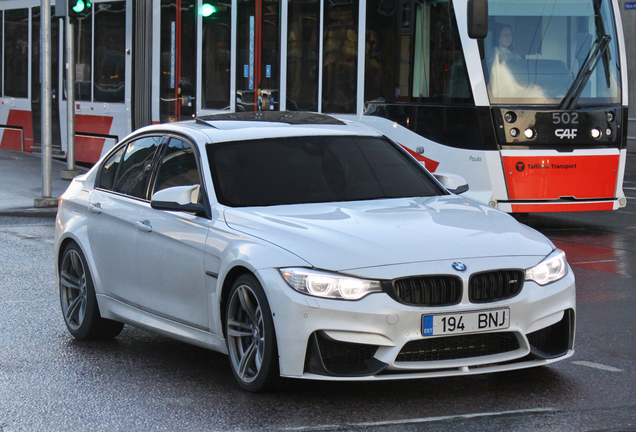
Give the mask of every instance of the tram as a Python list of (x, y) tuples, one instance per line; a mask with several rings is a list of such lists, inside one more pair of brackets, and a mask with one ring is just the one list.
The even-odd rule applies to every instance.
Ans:
[[(488, 0), (486, 33), (477, 37), (468, 34), (473, 11), (470, 0), (94, 0), (91, 10), (74, 24), (75, 70), (76, 161), (93, 163), (129, 132), (147, 124), (175, 121), (229, 111), (314, 111), (363, 122), (398, 142), (428, 169), (442, 177), (465, 179), (470, 186), (464, 196), (510, 213), (614, 210), (627, 205), (622, 187), (627, 150), (627, 95), (626, 56), (617, 0)], [(0, 100), (0, 148), (38, 152), (40, 140), (39, 0), (2, 0), (2, 94)], [(64, 20), (52, 18), (53, 63), (53, 90), (54, 156), (66, 157), (66, 122)]]

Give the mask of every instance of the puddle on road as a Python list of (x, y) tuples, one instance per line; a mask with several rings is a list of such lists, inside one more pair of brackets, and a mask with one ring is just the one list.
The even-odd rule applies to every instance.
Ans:
[(630, 290), (626, 290), (624, 283), (616, 283), (618, 279), (610, 277), (611, 273), (621, 278), (636, 279), (636, 252), (625, 249), (624, 237), (617, 234), (607, 233), (582, 235), (572, 231), (572, 235), (552, 236), (551, 240), (559, 248), (565, 251), (567, 259), (577, 278), (577, 301), (582, 302), (610, 301), (623, 300), (633, 297), (634, 293)]
[[(608, 238), (599, 239), (603, 245), (585, 243), (577, 241), (576, 236), (572, 236), (566, 240), (560, 239), (552, 239), (556, 246), (565, 251), (568, 261), (572, 267), (578, 267), (601, 272), (618, 274), (623, 276), (630, 277), (636, 276), (632, 266), (629, 265), (629, 261), (636, 259), (636, 254), (632, 252), (620, 249), (620, 244), (612, 246), (611, 235), (607, 235)], [(585, 240), (589, 243), (589, 238)]]
[(573, 220), (565, 220), (548, 217), (542, 217), (534, 216), (521, 221), (543, 233), (559, 248), (565, 251), (568, 261), (572, 267), (607, 273), (615, 274), (630, 278), (636, 278), (636, 238), (633, 230), (617, 230)]

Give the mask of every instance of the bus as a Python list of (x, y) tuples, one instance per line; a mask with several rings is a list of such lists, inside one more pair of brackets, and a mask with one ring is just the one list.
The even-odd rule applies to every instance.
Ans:
[[(224, 112), (251, 111), (315, 111), (368, 124), (401, 145), (430, 171), (451, 184), (465, 180), (470, 188), (462, 195), (509, 213), (613, 210), (624, 207), (623, 178), (627, 152), (628, 102), (625, 45), (617, 0), (488, 0), (486, 9), (470, 0), (94, 0), (85, 15), (74, 23), (76, 161), (92, 164), (126, 134), (146, 124), (175, 121)], [(2, 0), (2, 96), (0, 100), (0, 148), (38, 152), (40, 140), (39, 0)], [(66, 75), (64, 19), (52, 17), (54, 156), (66, 157)], [(468, 31), (481, 22), (481, 35)]]

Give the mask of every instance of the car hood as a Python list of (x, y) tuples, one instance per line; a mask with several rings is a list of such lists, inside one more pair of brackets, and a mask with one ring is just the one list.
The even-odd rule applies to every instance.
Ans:
[(226, 222), (230, 228), (274, 244), (300, 257), (316, 268), (338, 271), (369, 267), (436, 260), (456, 260), (481, 257), (524, 256), (547, 256), (554, 247), (546, 237), (502, 212), (458, 196), (425, 197), (317, 204), (290, 205), (267, 207), (229, 208), (224, 211)]

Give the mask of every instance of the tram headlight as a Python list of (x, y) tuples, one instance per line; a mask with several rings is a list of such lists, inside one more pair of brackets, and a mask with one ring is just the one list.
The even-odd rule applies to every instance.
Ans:
[(591, 136), (595, 139), (596, 139), (600, 138), (602, 134), (601, 130), (597, 128), (593, 128), (591, 131)]
[(504, 120), (508, 123), (514, 123), (517, 119), (517, 114), (511, 111), (509, 111), (504, 114)]
[(512, 137), (515, 138), (519, 136), (520, 132), (517, 128), (511, 128), (509, 132)]
[(524, 134), (527, 139), (531, 139), (535, 138), (536, 134), (536, 133), (533, 129), (529, 128), (527, 128), (524, 132)]
[(608, 122), (612, 122), (613, 121), (615, 117), (614, 118), (614, 113), (612, 112), (607, 112), (606, 117)]

